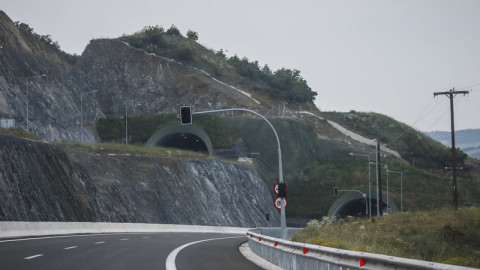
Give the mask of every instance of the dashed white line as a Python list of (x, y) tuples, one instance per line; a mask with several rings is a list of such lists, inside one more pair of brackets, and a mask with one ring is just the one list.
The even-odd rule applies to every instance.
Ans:
[(145, 237), (141, 237), (144, 239), (150, 239), (150, 236), (143, 236)]
[(26, 260), (29, 260), (39, 257), (43, 256), (43, 254), (38, 254), (36, 255), (35, 255), (23, 258)]
[(122, 238), (124, 239), (120, 239), (120, 241), (126, 241), (130, 239), (128, 238)]
[(69, 246), (71, 247), (66, 247), (64, 248), (65, 250), (74, 249), (78, 247), (79, 246)]
[(106, 242), (104, 241), (101, 241), (93, 243), (96, 245), (100, 244), (104, 244)]

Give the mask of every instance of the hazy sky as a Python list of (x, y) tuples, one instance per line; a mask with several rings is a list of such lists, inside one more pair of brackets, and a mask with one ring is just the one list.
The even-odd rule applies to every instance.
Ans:
[(323, 111), (362, 111), (383, 113), (423, 131), (438, 130), (450, 130), (449, 101), (444, 95), (433, 99), (433, 92), (442, 91), (472, 89), (469, 95), (455, 97), (455, 129), (480, 128), (480, 0), (474, 0), (352, 0), (348, 1), (342, 0), (245, 0), (239, 1), (217, 0), (138, 0), (134, 1), (76, 0), (45, 0), (41, 1), (13, 0), (2, 0), (0, 8), (14, 21), (20, 21), (28, 24), (38, 33), (43, 35), (50, 34), (66, 52), (81, 54), (90, 40), (96, 38), (113, 38), (136, 32), (148, 25), (158, 25), (168, 28), (174, 23), (184, 35), (190, 28), (199, 34), (199, 43), (214, 50), (223, 49), (230, 56), (234, 54), (267, 64), (274, 70), (282, 67), (299, 70), (312, 89), (318, 93), (315, 103)]

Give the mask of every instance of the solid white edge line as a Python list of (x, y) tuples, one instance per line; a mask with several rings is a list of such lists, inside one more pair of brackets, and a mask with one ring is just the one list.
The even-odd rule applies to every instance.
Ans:
[(173, 250), (168, 256), (166, 262), (166, 270), (177, 270), (175, 263), (175, 261), (176, 257), (181, 250), (191, 245), (197, 244), (198, 243), (216, 240), (228, 239), (235, 238), (241, 238), (245, 236), (235, 236), (233, 237), (226, 237), (218, 238), (206, 239), (188, 243), (181, 246)]
[[(142, 232), (121, 232), (119, 233), (106, 233), (78, 234), (60, 235), (50, 236), (34, 237), (22, 238), (10, 239), (0, 240), (0, 243), (9, 242), (25, 241), (30, 240), (53, 239), (54, 238), (62, 238), (83, 237), (99, 236), (106, 235), (104, 236), (118, 235), (122, 235), (143, 234), (151, 234), (150, 232), (146, 233)], [(164, 232), (159, 232), (162, 233)]]

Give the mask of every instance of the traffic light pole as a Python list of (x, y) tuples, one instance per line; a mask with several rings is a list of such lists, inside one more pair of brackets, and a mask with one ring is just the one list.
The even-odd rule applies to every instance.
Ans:
[[(246, 109), (236, 108), (230, 109), (223, 109), (206, 111), (198, 112), (192, 112), (192, 114), (199, 114), (216, 113), (232, 111), (243, 111), (252, 113), (258, 116), (268, 123), (272, 130), (274, 134), (277, 141), (278, 153), (279, 178), (279, 183), (283, 183), (283, 174), (282, 163), (281, 150), (280, 141), (277, 133), (275, 129), (271, 123), (262, 115), (254, 111)], [(282, 198), (281, 209), (281, 236), (283, 239), (287, 239), (286, 221), (285, 206), (285, 200), (286, 199)]]

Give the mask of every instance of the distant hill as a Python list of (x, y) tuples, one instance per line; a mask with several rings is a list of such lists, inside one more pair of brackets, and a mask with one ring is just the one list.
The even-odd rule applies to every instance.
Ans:
[[(480, 159), (480, 129), (468, 129), (466, 130), (459, 130), (455, 132), (455, 137), (456, 147), (459, 148), (466, 153), (471, 157), (478, 159)], [(451, 133), (446, 131), (433, 131), (431, 132), (423, 132), (428, 136), (435, 140), (436, 140), (449, 147), (451, 147)]]

